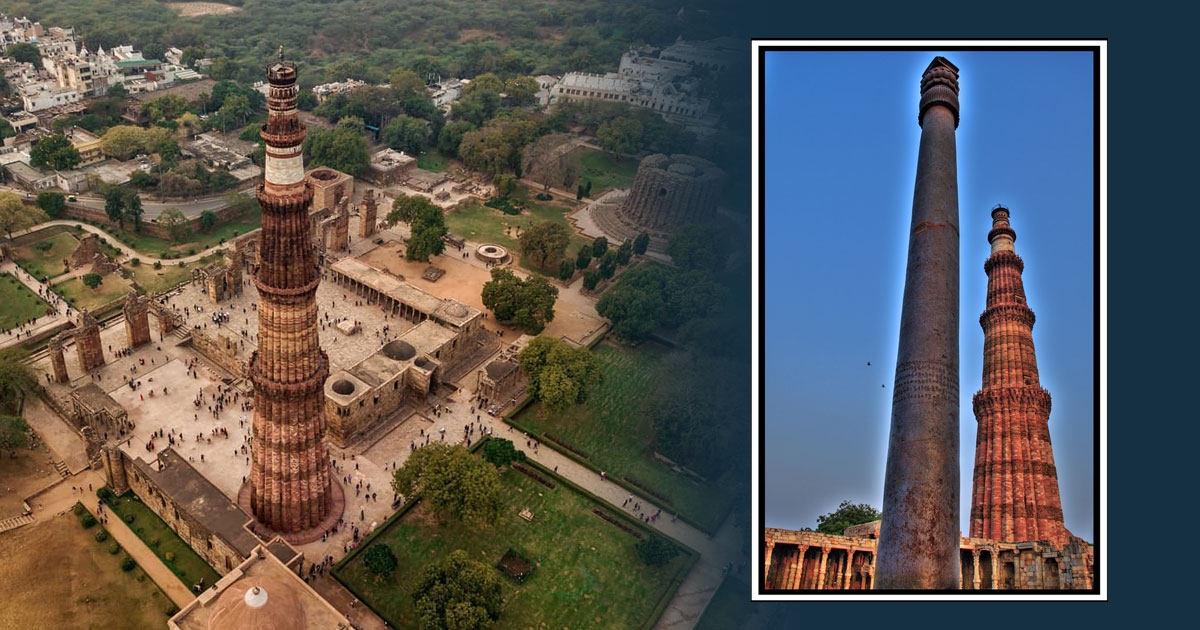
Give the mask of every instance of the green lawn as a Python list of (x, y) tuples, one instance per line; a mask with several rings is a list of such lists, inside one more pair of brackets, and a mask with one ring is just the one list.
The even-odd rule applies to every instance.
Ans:
[[(591, 239), (582, 236), (574, 231), (565, 216), (575, 209), (558, 201), (545, 202), (536, 200), (530, 189), (520, 185), (512, 197), (526, 202), (527, 210), (519, 215), (507, 215), (499, 210), (485, 206), (477, 201), (460, 206), (445, 217), (449, 231), (473, 241), (499, 244), (509, 249), (519, 259), (519, 239), (515, 236), (505, 234), (505, 226), (518, 226), (523, 229), (534, 223), (549, 220), (567, 226), (571, 234), (566, 254), (567, 259), (573, 260), (578, 250), (582, 245), (591, 243)], [(524, 268), (557, 276), (558, 269), (542, 270), (522, 264)]]
[[(203, 579), (206, 586), (210, 586), (220, 578), (219, 574), (198, 555), (131, 491), (119, 497), (113, 497), (105, 501), (113, 510), (164, 563), (186, 585), (190, 587)], [(167, 560), (167, 553), (173, 554), (173, 560)], [(130, 515), (134, 516), (131, 524), (128, 519)]]
[[(17, 264), (36, 278), (55, 278), (67, 272), (62, 261), (69, 258), (80, 242), (65, 229), (52, 234), (48, 234), (46, 238), (17, 247), (13, 248), (13, 256)], [(44, 243), (50, 244), (50, 249), (39, 249), (38, 245)]]
[(152, 264), (142, 263), (136, 266), (130, 263), (126, 263), (121, 267), (131, 274), (139, 286), (144, 290), (147, 295), (157, 295), (174, 287), (180, 283), (191, 279), (191, 267), (181, 267), (176, 263), (172, 262), (163, 264), (161, 269), (154, 269)]
[(435, 149), (418, 156), (417, 167), (424, 170), (434, 172), (441, 172), (445, 171), (449, 164), (449, 159)]
[[(493, 567), (510, 547), (536, 564), (533, 572), (521, 585), (504, 576), (504, 607), (496, 628), (650, 628), (694, 561), (694, 556), (683, 552), (662, 568), (649, 567), (640, 561), (633, 548), (639, 539), (590, 512), (600, 503), (562, 483), (558, 477), (543, 469), (534, 470), (556, 486), (552, 491), (513, 469), (502, 474), (505, 502), (501, 518), (489, 527), (473, 528), (453, 521), (437, 525), (421, 504), (392, 521), (368, 545), (382, 543), (390, 545), (402, 568), (383, 580), (366, 571), (360, 554), (351, 556), (333, 573), (395, 628), (416, 628), (418, 624), (410, 594), (426, 565), (461, 548), (472, 558)], [(621, 521), (644, 536), (649, 533), (633, 520)], [(524, 521), (517, 513), (526, 508), (534, 514), (531, 522)], [(612, 516), (622, 511), (603, 508)]]
[[(596, 469), (606, 471), (610, 479), (619, 480), (629, 477), (669, 499), (667, 504), (639, 489), (639, 494), (662, 506), (664, 514), (675, 512), (709, 533), (717, 532), (735, 498), (747, 482), (730, 472), (703, 485), (669, 469), (657, 460), (649, 446), (654, 438), (649, 409), (657, 384), (672, 376), (660, 364), (669, 351), (663, 345), (647, 342), (633, 350), (603, 342), (594, 350), (601, 364), (603, 383), (585, 404), (576, 406), (557, 416), (540, 417), (541, 404), (536, 402), (522, 409), (513, 421), (515, 425), (535, 435), (550, 434), (588, 455), (587, 463)], [(542, 439), (543, 444), (549, 445), (552, 440)]]
[(124, 298), (132, 288), (128, 282), (117, 274), (113, 273), (105, 276), (101, 285), (94, 289), (89, 288), (83, 284), (81, 278), (72, 278), (51, 286), (53, 290), (65, 299), (72, 307), (80, 310), (87, 309), (95, 314), (116, 301)]
[(45, 315), (50, 306), (11, 274), (0, 274), (0, 304), (4, 304), (0, 311), (0, 330), (8, 330), (23, 322)]
[(123, 230), (109, 226), (102, 227), (123, 243), (139, 252), (142, 256), (156, 258), (179, 257), (190, 255), (231, 240), (261, 227), (261, 208), (256, 205), (238, 218), (219, 223), (207, 232), (189, 232), (187, 240), (175, 244), (169, 240), (151, 236), (145, 233), (136, 233), (130, 228)]
[(594, 199), (608, 189), (631, 188), (638, 166), (638, 161), (631, 158), (615, 156), (609, 153), (582, 148), (575, 150), (582, 170), (579, 182), (585, 184), (590, 179), (592, 186), (590, 197)]

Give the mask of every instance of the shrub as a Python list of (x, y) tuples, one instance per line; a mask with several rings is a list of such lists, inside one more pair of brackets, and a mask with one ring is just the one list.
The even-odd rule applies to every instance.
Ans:
[(548, 193), (539, 193), (535, 196), (537, 200), (544, 201), (549, 201), (553, 199), (552, 195)]
[(130, 260), (132, 266), (140, 266), (140, 259), (135, 257)]
[(107, 532), (101, 528), (95, 533), (94, 537), (97, 542), (102, 543), (108, 540), (109, 536)]
[(53, 243), (48, 241), (40, 241), (33, 246), (39, 251), (45, 252), (53, 248)]
[(114, 541), (110, 544), (108, 548), (108, 552), (113, 555), (118, 554), (121, 550), (121, 546)]
[(121, 569), (126, 572), (132, 571), (137, 565), (136, 561), (129, 556), (127, 554), (122, 561), (121, 565)]
[(104, 501), (108, 501), (112, 499), (115, 495), (107, 486), (100, 488), (97, 492), (98, 497)]
[(87, 512), (85, 507), (81, 503), (77, 503), (73, 508), (73, 513), (77, 516), (82, 516)]
[(178, 613), (180, 609), (174, 604), (170, 604), (164, 611), (167, 617), (171, 617)]
[(80, 521), (83, 528), (88, 529), (96, 525), (97, 521), (94, 516), (90, 514), (86, 514), (80, 517)]
[(129, 514), (124, 517), (125, 522), (129, 524), (131, 524), (134, 522), (135, 518), (133, 514)]
[(385, 544), (376, 544), (368, 549), (364, 555), (364, 562), (368, 570), (376, 574), (386, 578), (390, 573), (396, 569), (398, 562), (390, 547)]
[[(192, 256), (190, 255), (195, 255), (196, 251), (197, 250), (193, 247), (187, 250), (187, 255)], [(223, 244), (225, 239), (221, 239), (221, 244)]]
[(678, 555), (679, 549), (671, 542), (659, 536), (652, 535), (638, 542), (635, 546), (638, 557), (646, 564), (650, 566), (662, 566)]
[(162, 268), (162, 264), (161, 261), (156, 261), (153, 265), (154, 269), (158, 270)]
[(172, 552), (165, 552), (164, 557), (165, 561), (170, 562), (174, 562), (176, 555)]
[(151, 538), (149, 541), (150, 546), (157, 548), (160, 544), (160, 539), (158, 538)]

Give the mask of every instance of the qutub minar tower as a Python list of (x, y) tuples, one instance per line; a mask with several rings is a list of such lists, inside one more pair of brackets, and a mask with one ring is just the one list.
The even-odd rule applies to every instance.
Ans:
[(922, 76), (918, 120), (921, 130), (900, 331), (878, 553), (876, 589), (956, 589), (959, 584), (959, 232), (955, 133), (959, 122), (958, 68), (942, 57), (935, 57)]
[(979, 320), (985, 335), (982, 389), (973, 396), (973, 408), (978, 424), (970, 523), (970, 537), (1010, 541), (1047, 540), (1062, 548), (1071, 537), (1064, 524), (1059, 488), (1048, 425), (1052, 397), (1040, 384), (1032, 334), (1035, 316), (1026, 302), (1022, 278), (1024, 263), (1014, 250), (1015, 232), (1009, 225), (1009, 209), (999, 206), (992, 210), (993, 226), (987, 237), (992, 251), (984, 266), (988, 279), (986, 308)]
[(278, 61), (266, 68), (269, 83), (268, 118), (260, 133), (266, 144), (264, 183), (257, 188), (257, 199), (263, 210), (258, 269), (254, 279), (258, 292), (258, 346), (250, 360), (249, 371), (254, 390), (252, 467), (248, 485), (242, 491), (258, 524), (295, 542), (315, 539), (339, 517), (344, 504), (339, 485), (331, 483), (329, 460), (324, 441), (326, 425), (323, 386), (329, 372), (329, 359), (319, 345), (316, 293), (321, 275), (311, 242), (309, 211), (314, 191), (305, 180), (302, 153), (305, 130), (297, 118), (297, 74), (294, 64), (284, 61), (281, 47)]

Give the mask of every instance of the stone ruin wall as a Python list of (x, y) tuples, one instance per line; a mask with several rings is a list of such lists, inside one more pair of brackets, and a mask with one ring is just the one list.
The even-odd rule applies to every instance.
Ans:
[(86, 309), (81, 315), (79, 327), (74, 335), (76, 350), (81, 370), (86, 373), (97, 367), (104, 365), (105, 361), (101, 342), (99, 325)]
[[(960, 589), (965, 590), (1087, 590), (1093, 587), (1094, 547), (1076, 537), (1061, 550), (1044, 541), (1006, 542), (965, 537), (960, 539)], [(877, 539), (873, 536), (844, 536), (766, 528), (764, 555), (764, 587), (769, 590), (870, 590), (874, 583)]]
[[(186, 508), (177, 504), (174, 499), (154, 481), (152, 465), (140, 459), (132, 459), (122, 452), (128, 486), (150, 510), (158, 516), (194, 551), (220, 574), (224, 575), (246, 559), (223, 538), (209, 530), (202, 522), (191, 515)], [(172, 465), (187, 465), (180, 457), (176, 456)], [(200, 472), (192, 472), (199, 477)]]
[(129, 347), (135, 347), (151, 341), (149, 321), (150, 300), (131, 292), (127, 298), (123, 307), (123, 311), (127, 336), (127, 343)]
[(360, 210), (359, 232), (361, 238), (369, 238), (375, 234), (378, 220), (377, 215), (378, 213), (374, 190), (368, 189), (364, 194)]
[(248, 361), (240, 356), (239, 339), (219, 333), (209, 333), (201, 329), (192, 329), (191, 334), (191, 342), (194, 349), (206, 358), (235, 376), (241, 378), (248, 378)]

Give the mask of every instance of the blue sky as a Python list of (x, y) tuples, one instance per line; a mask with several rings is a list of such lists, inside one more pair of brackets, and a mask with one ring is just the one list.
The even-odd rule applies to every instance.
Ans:
[(766, 53), (765, 82), (763, 243), (764, 248), (765, 526), (792, 529), (816, 526), (817, 516), (835, 510), (842, 499), (881, 507), (893, 384), (919, 134), (917, 114), (920, 75), (936, 54), (946, 57), (960, 69), (961, 123), (957, 132), (960, 232), (961, 530), (969, 534), (969, 508), (976, 427), (970, 400), (981, 384), (983, 335), (977, 320), (985, 305), (990, 210), (999, 202), (1010, 208), (1016, 251), (1025, 260), (1024, 282), (1028, 303), (1038, 317), (1033, 333), (1042, 386), (1052, 394), (1050, 429), (1067, 529), (1094, 543), (1094, 424), (1099, 422), (1094, 386), (1095, 236), (1093, 106), (1093, 57), (1090, 52), (932, 51), (779, 51)]

